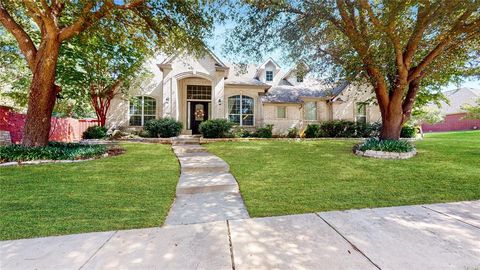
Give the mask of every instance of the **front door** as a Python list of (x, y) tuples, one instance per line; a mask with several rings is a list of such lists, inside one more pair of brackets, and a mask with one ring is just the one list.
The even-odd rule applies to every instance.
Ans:
[(191, 101), (190, 104), (190, 119), (192, 134), (198, 134), (199, 132), (199, 127), (200, 123), (206, 120), (208, 120), (208, 108), (209, 102)]

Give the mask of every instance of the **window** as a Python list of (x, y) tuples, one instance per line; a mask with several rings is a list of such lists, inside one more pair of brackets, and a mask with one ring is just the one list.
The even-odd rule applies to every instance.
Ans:
[(299, 82), (299, 83), (304, 81), (304, 80), (303, 76), (299, 75), (296, 76), (296, 81)]
[(362, 123), (366, 123), (367, 122), (366, 115), (366, 104), (364, 103), (357, 103), (356, 106), (356, 122)]
[(286, 113), (286, 107), (284, 106), (280, 106), (278, 107), (277, 108), (277, 118), (282, 119), (283, 119), (287, 118)]
[(305, 120), (309, 120), (312, 121), (317, 120), (317, 102), (306, 102), (305, 105)]
[(273, 71), (266, 71), (266, 81), (273, 81)]
[(254, 99), (250, 97), (242, 95), (237, 95), (228, 98), (228, 117), (229, 121), (236, 123), (242, 126), (254, 126)]
[(187, 99), (194, 100), (211, 100), (211, 86), (207, 85), (187, 85)]
[(149, 120), (156, 118), (156, 101), (154, 98), (142, 96), (134, 97), (130, 102), (130, 106), (129, 115), (130, 116), (129, 123), (132, 126), (142, 126)]

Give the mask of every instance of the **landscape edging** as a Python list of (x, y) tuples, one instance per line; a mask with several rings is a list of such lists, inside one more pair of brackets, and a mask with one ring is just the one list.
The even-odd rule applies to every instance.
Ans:
[(375, 158), (382, 159), (408, 159), (414, 157), (417, 153), (416, 149), (413, 149), (413, 151), (407, 152), (393, 152), (379, 151), (369, 150), (363, 151), (356, 149), (355, 148), (354, 153), (354, 154), (359, 156)]

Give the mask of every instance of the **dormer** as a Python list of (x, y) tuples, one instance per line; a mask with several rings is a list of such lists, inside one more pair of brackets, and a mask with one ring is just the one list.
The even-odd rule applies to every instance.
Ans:
[(282, 84), (287, 85), (297, 85), (303, 83), (308, 72), (310, 68), (304, 63), (302, 62), (298, 64), (295, 67), (291, 69), (283, 76), (282, 80)]
[(269, 59), (259, 66), (256, 73), (256, 78), (262, 82), (269, 84), (273, 84), (275, 80), (276, 75), (280, 72), (281, 69), (279, 65), (271, 58), (269, 58)]

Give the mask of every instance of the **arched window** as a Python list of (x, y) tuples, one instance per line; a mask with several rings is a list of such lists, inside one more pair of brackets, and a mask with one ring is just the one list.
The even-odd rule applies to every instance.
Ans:
[(129, 119), (129, 125), (134, 126), (142, 126), (149, 120), (156, 118), (156, 101), (154, 98), (143, 96), (138, 96), (133, 98), (130, 102)]
[(228, 98), (228, 115), (229, 121), (236, 123), (242, 126), (254, 126), (254, 99), (248, 96), (242, 95), (235, 95), (237, 96), (232, 96)]

